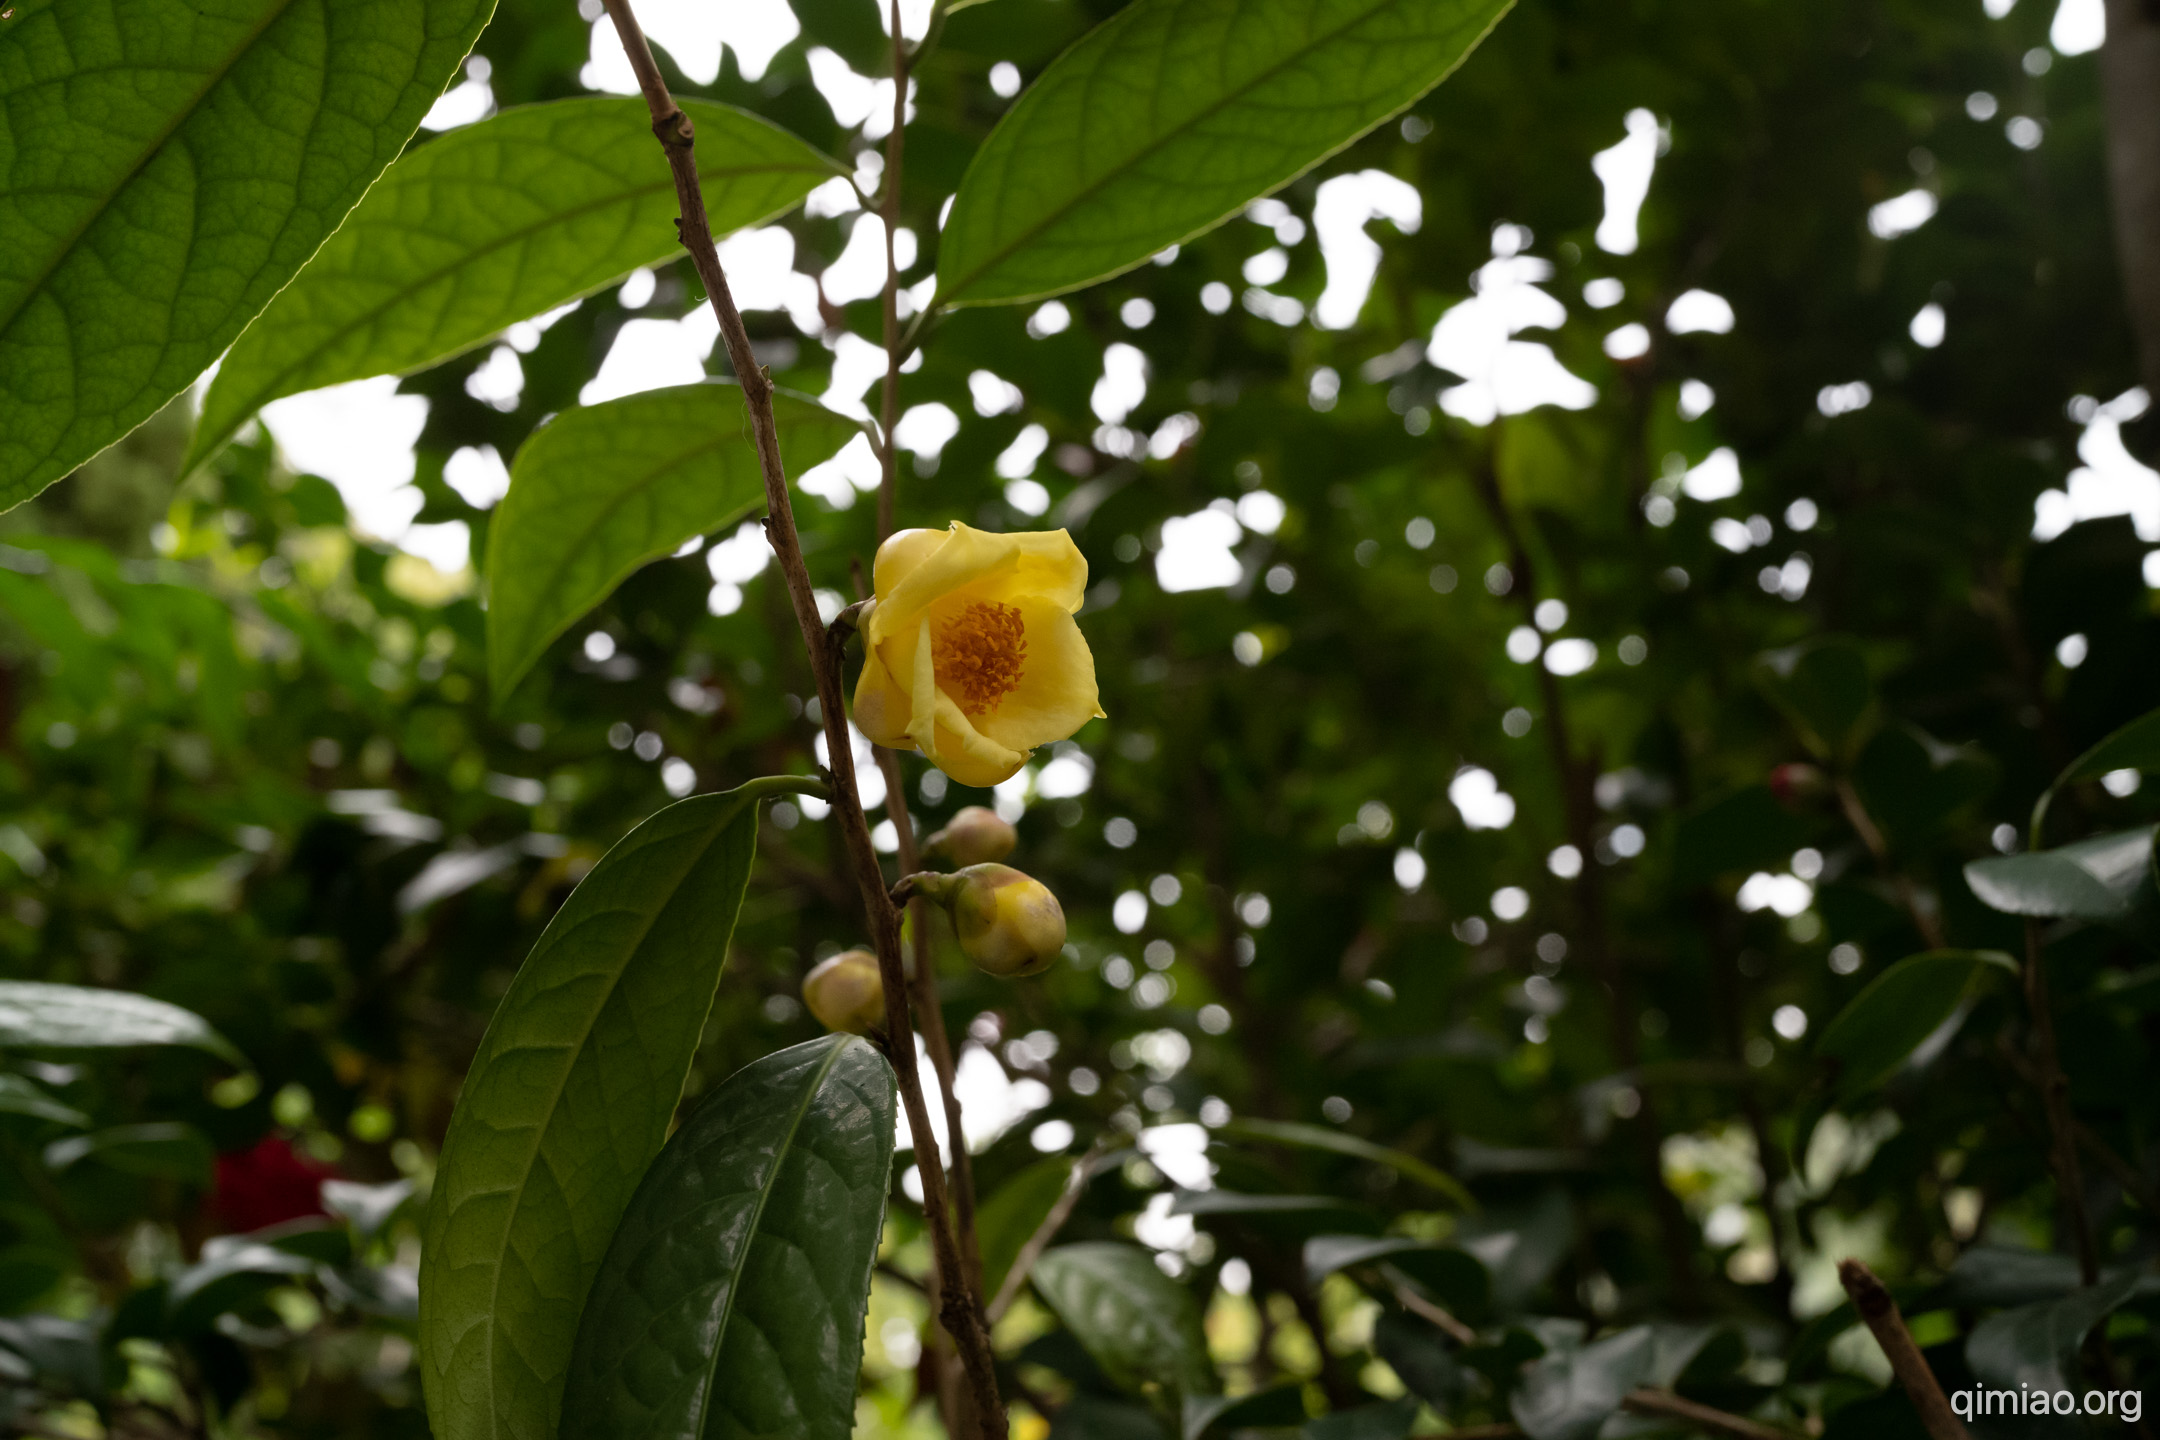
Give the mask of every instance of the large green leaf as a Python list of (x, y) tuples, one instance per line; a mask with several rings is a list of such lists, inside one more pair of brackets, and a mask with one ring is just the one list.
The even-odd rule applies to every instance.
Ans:
[(404, 145), (489, 18), (491, 0), (73, 0), (33, 10), (0, 31), (0, 343), (0, 507), (26, 499), (133, 428), (193, 381), (302, 267)]
[(419, 1350), (430, 1421), (445, 1440), (553, 1440), (578, 1312), (633, 1189), (661, 1146), (705, 1022), (754, 856), (758, 800), (807, 788), (805, 780), (772, 776), (722, 794), (692, 797), (657, 813), (612, 848), (557, 912), (500, 1003), (468, 1074), (447, 1134), (425, 1223)]
[(985, 1296), (995, 1296), (1022, 1249), (1045, 1220), (1072, 1181), (1074, 1168), (1084, 1160), (1060, 1154), (1038, 1160), (1007, 1181), (980, 1206), (975, 1217)]
[(940, 241), (938, 300), (961, 305), (1020, 301), (1070, 290), (1131, 268), (1166, 246), (1197, 235), (1310, 168), (1411, 103), (1448, 75), (1499, 19), (1510, 0), (1138, 0), (1087, 35), (1044, 73), (991, 134), (967, 171)]
[(2078, 781), (2092, 779), (2118, 769), (2151, 770), (2160, 769), (2160, 710), (2154, 710), (2112, 732), (2066, 767), (2036, 802), (2030, 826), (2033, 845), (2041, 844), (2046, 814), (2056, 794), (2065, 786)]
[(1510, 1406), (1515, 1421), (1532, 1440), (1592, 1440), (1606, 1420), (1618, 1410), (1626, 1394), (1652, 1377), (1656, 1347), (1654, 1331), (1648, 1326), (1635, 1326), (1583, 1347), (1549, 1354), (1525, 1367)]
[(1318, 1235), (1306, 1241), (1301, 1254), (1308, 1284), (1316, 1286), (1330, 1274), (1382, 1262), (1399, 1270), (1456, 1311), (1474, 1316), (1483, 1311), (1489, 1300), (1489, 1276), (1483, 1263), (1458, 1247), (1404, 1237), (1373, 1237), (1358, 1235)]
[(1340, 1130), (1301, 1122), (1261, 1120), (1234, 1120), (1224, 1128), (1226, 1134), (1301, 1148), (1322, 1150), (1380, 1163), (1444, 1196), (1463, 1209), (1476, 1209), (1475, 1199), (1453, 1176), (1418, 1158)]
[(2112, 833), (2052, 849), (1974, 861), (1965, 866), (1965, 876), (1975, 895), (1992, 908), (2011, 914), (2044, 918), (2122, 919), (2134, 909), (2142, 892), (2150, 891), (2155, 827)]
[(2141, 1284), (2140, 1268), (2133, 1265), (2063, 1297), (2003, 1310), (1978, 1323), (1966, 1341), (1965, 1354), (1972, 1371), (1984, 1384), (2002, 1387), (2030, 1386), (2050, 1390), (2072, 1384), (2070, 1365), (2090, 1329), (2131, 1298)]
[(1995, 951), (1939, 950), (1908, 957), (1887, 969), (1849, 1002), (1824, 1029), (1816, 1049), (1839, 1065), (1836, 1095), (1841, 1100), (1861, 1095), (1888, 1080), (1934, 1032), (1950, 1019), (1990, 974), (2018, 973), (2012, 957)]
[(1117, 1242), (1088, 1242), (1049, 1249), (1039, 1257), (1031, 1277), (1037, 1291), (1114, 1384), (1177, 1411), (1186, 1397), (1209, 1395), (1219, 1389), (1208, 1355), (1199, 1309), (1192, 1291), (1165, 1276), (1145, 1249)]
[(858, 1036), (834, 1034), (767, 1056), (735, 1074), (699, 1106), (646, 1174), (622, 1219), (580, 1319), (563, 1406), (563, 1434), (624, 1440), (736, 1440), (782, 1434), (800, 1440), (846, 1440), (851, 1430), (871, 1272), (879, 1244), (895, 1133), (896, 1079), (881, 1054)]
[[(212, 452), (256, 409), (281, 396), (349, 380), (418, 369), (475, 345), (512, 323), (590, 293), (633, 269), (675, 255), (677, 200), (665, 155), (654, 138), (646, 105), (637, 97), (585, 97), (513, 109), (422, 146), (391, 168), (335, 235), (238, 341), (209, 389), (186, 469)], [(692, 99), (681, 103), (698, 130), (696, 154), (713, 231), (719, 236), (793, 208), (815, 186), (843, 172), (830, 159), (765, 121), (724, 105)]]
[(18, 1048), (70, 1050), (172, 1045), (202, 1049), (243, 1067), (247, 1063), (238, 1051), (199, 1016), (176, 1005), (134, 993), (44, 982), (0, 981), (0, 1050)]
[[(703, 383), (645, 392), (563, 414), (534, 435), (514, 458), (511, 486), (490, 526), (488, 637), (490, 681), (500, 704), (553, 640), (642, 565), (676, 551), (684, 541), (762, 510), (763, 480), (740, 388), (730, 383)], [(858, 425), (804, 397), (780, 392), (773, 401), (787, 473), (796, 475), (828, 458), (861, 431)]]

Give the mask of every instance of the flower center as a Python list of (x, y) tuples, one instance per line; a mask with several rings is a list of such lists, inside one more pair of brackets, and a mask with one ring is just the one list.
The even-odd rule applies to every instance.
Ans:
[(939, 688), (952, 696), (963, 712), (971, 717), (989, 714), (1020, 684), (1026, 653), (1023, 619), (1019, 609), (997, 602), (970, 602), (963, 611), (943, 624), (934, 651), (934, 673)]

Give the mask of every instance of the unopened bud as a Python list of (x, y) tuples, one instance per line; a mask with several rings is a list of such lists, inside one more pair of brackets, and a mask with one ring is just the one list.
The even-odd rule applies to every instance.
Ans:
[(1016, 828), (986, 806), (968, 806), (957, 812), (946, 826), (929, 837), (925, 852), (949, 857), (957, 866), (970, 866), (1003, 860), (1015, 850), (1018, 838)]
[(876, 956), (869, 951), (859, 949), (840, 952), (817, 965), (803, 980), (802, 998), (814, 1017), (830, 1030), (864, 1034), (885, 1022), (883, 979)]
[(925, 874), (903, 880), (903, 891), (925, 895), (948, 908), (962, 950), (977, 967), (996, 976), (1017, 977), (1037, 974), (1048, 968), (1066, 942), (1066, 924), (1060, 904), (1047, 887), (1022, 872), (1000, 863), (973, 864), (949, 875)]
[(1769, 776), (1769, 787), (1777, 799), (1789, 806), (1799, 804), (1825, 793), (1828, 787), (1827, 778), (1822, 770), (1812, 764), (1802, 763), (1788, 763), (1775, 766)]

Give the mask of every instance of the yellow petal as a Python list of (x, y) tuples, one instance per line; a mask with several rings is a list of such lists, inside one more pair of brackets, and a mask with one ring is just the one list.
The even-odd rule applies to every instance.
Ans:
[(896, 749), (914, 749), (908, 733), (912, 712), (909, 694), (896, 680), (876, 647), (866, 647), (866, 658), (853, 699), (853, 717), (856, 724), (872, 743)]
[(902, 573), (889, 590), (879, 587), (880, 604), (870, 618), (867, 634), (873, 643), (914, 628), (923, 611), (936, 602), (954, 598), (1012, 603), (1020, 596), (1040, 596), (1068, 612), (1077, 611), (1085, 596), (1087, 563), (1064, 530), (998, 536), (955, 522), (941, 544), (909, 567), (897, 553), (893, 569)]
[(942, 768), (936, 734), (936, 704), (938, 693), (935, 681), (933, 650), (928, 617), (918, 621), (919, 628), (912, 656), (908, 657), (910, 677), (908, 687), (910, 718), (906, 732), (923, 753)]
[(914, 528), (894, 532), (879, 547), (873, 566), (873, 587), (877, 596), (885, 596), (948, 538), (948, 532), (925, 528)]
[(1013, 750), (1025, 750), (1069, 737), (1091, 719), (1103, 717), (1091, 651), (1073, 617), (1048, 599), (1025, 596), (1013, 602), (1022, 614), (1027, 650), (1018, 687), (1003, 698), (993, 711), (976, 719), (977, 727), (990, 739)]
[(985, 788), (993, 787), (1014, 775), (1028, 759), (1027, 753), (1004, 746), (980, 733), (951, 698), (939, 692), (936, 697), (935, 742), (939, 750), (934, 759), (939, 769), (961, 784)]

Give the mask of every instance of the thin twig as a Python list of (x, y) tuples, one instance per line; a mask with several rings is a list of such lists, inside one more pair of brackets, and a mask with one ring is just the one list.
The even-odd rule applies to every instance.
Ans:
[(1790, 1433), (1740, 1416), (1689, 1400), (1668, 1390), (1639, 1388), (1629, 1392), (1622, 1400), (1623, 1408), (1638, 1414), (1681, 1421), (1703, 1431), (1737, 1440), (1794, 1440)]
[[(756, 358), (717, 254), (693, 157), (694, 126), (671, 98), (628, 0), (604, 0), (644, 94), (656, 134), (668, 158), (679, 201), (678, 235), (703, 281), (748, 409), (766, 490), (766, 532), (776, 555), (816, 680), (833, 781), (832, 810), (859, 886), (884, 985), (887, 1041), (920, 1172), (934, 1257), (947, 1275), (960, 1275), (939, 1147), (932, 1131), (916, 1067), (897, 912), (892, 905), (859, 799), (840, 670), (824, 643), (824, 630), (797, 534), (772, 404), (773, 385)], [(983, 1436), (1003, 1440), (1007, 1430), (979, 1297), (963, 1286), (946, 1288), (939, 1311), (966, 1368)]]
[(1071, 1215), (1106, 1148), (1099, 1139), (1074, 1165), (1063, 1191), (1043, 1220), (1017, 1253), (988, 1309), (989, 1321), (994, 1325), (1010, 1308), (1044, 1250)]
[(1967, 1428), (1951, 1409), (1944, 1392), (1909, 1331), (1894, 1300), (1873, 1272), (1856, 1258), (1840, 1261), (1838, 1271), (1841, 1283), (1883, 1351), (1931, 1440), (1971, 1440)]
[(2049, 1160), (2061, 1201), (2068, 1214), (2083, 1285), (2090, 1287), (2098, 1281), (2098, 1254), (2087, 1210), (2069, 1102), (2069, 1081), (2060, 1064), (2043, 959), (2043, 942), (2040, 921), (2028, 919), (2025, 926), (2026, 950), (2023, 979), (2025, 997), (2034, 1027), (2037, 1055), (2038, 1082), (2050, 1133)]
[(1399, 1282), (1392, 1285), (1395, 1298), (1407, 1309), (1430, 1322), (1463, 1346), (1476, 1345), (1478, 1337), (1475, 1331), (1445, 1308), (1425, 1298), (1408, 1285)]

